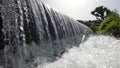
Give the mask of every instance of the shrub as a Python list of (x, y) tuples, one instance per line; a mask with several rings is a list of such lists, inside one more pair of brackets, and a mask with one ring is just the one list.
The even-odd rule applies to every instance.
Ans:
[(114, 11), (112, 12), (111, 13), (105, 20), (103, 20), (98, 28), (98, 32), (104, 34), (111, 34), (115, 36), (118, 36), (120, 33), (120, 17), (118, 13)]

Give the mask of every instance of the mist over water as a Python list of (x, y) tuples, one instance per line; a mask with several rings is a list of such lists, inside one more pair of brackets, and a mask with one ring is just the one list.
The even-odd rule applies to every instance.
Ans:
[(113, 37), (107, 36), (91, 36), (90, 38), (81, 44), (80, 43), (79, 47), (74, 47), (69, 50), (59, 59), (56, 61), (51, 63), (47, 63), (39, 64), (37, 68), (119, 68), (120, 66), (120, 40), (117, 39)]

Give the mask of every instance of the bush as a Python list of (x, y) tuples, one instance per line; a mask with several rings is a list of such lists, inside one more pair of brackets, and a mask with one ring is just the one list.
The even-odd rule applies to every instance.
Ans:
[(93, 25), (90, 26), (90, 27), (93, 31), (95, 34), (98, 30), (98, 26), (97, 26), (93, 24)]
[(111, 34), (115, 36), (118, 36), (120, 33), (120, 17), (118, 13), (114, 11), (104, 20), (103, 20), (98, 28), (98, 32), (104, 34)]

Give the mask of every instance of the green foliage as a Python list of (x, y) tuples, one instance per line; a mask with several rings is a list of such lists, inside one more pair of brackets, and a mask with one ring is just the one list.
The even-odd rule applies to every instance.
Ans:
[(104, 19), (98, 28), (99, 33), (105, 34), (108, 33), (106, 34), (111, 34), (115, 36), (119, 35), (120, 33), (120, 17), (118, 13), (114, 11), (112, 12), (111, 13), (105, 20)]
[(118, 13), (117, 13), (115, 9), (115, 11), (111, 11), (107, 8), (103, 6), (98, 6), (100, 7), (96, 7), (95, 10), (94, 10), (90, 13), (95, 16), (97, 20), (101, 21), (100, 22), (100, 25), (95, 25), (95, 23), (90, 26), (90, 27), (93, 31), (95, 33), (103, 34), (107, 34), (111, 35), (111, 34), (116, 37), (120, 37), (120, 17)]
[(94, 10), (90, 13), (96, 17), (96, 19), (97, 19), (101, 21), (103, 21), (111, 12), (109, 9), (103, 6), (98, 6), (100, 7), (96, 7), (95, 10)]
[(81, 20), (77, 20), (78, 22), (83, 23), (85, 22)]
[(93, 25), (90, 26), (90, 27), (93, 31), (95, 34), (97, 30), (98, 32), (98, 26), (97, 26), (93, 24)]

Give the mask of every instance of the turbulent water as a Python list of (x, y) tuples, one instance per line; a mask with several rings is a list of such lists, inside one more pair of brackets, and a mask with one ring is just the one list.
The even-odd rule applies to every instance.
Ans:
[(56, 61), (52, 63), (45, 63), (38, 65), (38, 68), (119, 68), (120, 66), (120, 40), (117, 39), (113, 37), (107, 36), (91, 36), (88, 40), (79, 45), (79, 47), (74, 47), (67, 52), (61, 57), (63, 58), (61, 58)]

